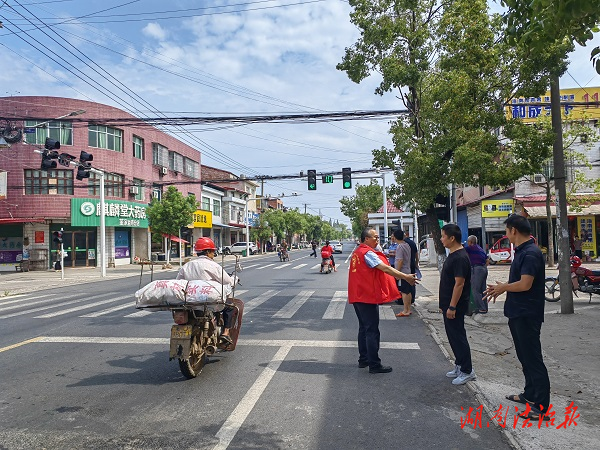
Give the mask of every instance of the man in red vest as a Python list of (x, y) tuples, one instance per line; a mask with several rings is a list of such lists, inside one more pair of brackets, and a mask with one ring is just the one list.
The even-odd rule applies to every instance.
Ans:
[(359, 356), (358, 364), (360, 368), (369, 367), (369, 373), (388, 373), (392, 371), (391, 367), (382, 365), (378, 353), (380, 344), (379, 319), (379, 310), (378, 305), (391, 302), (400, 297), (395, 279), (403, 279), (413, 286), (417, 280), (415, 274), (405, 274), (391, 267), (383, 253), (374, 250), (378, 243), (379, 237), (375, 229), (368, 227), (361, 233), (361, 244), (353, 251), (350, 267), (348, 282), (348, 293), (349, 303), (353, 305), (359, 322), (358, 342)]

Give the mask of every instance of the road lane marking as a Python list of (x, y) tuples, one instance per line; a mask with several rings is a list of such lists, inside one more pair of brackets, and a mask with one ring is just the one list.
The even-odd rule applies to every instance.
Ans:
[(316, 269), (321, 267), (321, 264), (317, 264), (313, 266), (309, 269), (313, 270), (311, 269)]
[(35, 338), (24, 341), (8, 346), (0, 348), (0, 352), (2, 352), (10, 350), (30, 343), (42, 341), (40, 340), (44, 338), (42, 337), (38, 337), (36, 338)]
[(322, 318), (323, 319), (343, 319), (345, 307), (346, 306), (348, 291), (336, 291), (329, 304)]
[(79, 317), (88, 318), (93, 318), (108, 314), (117, 311), (128, 308), (131, 308), (135, 306), (135, 302), (131, 302), (133, 303), (128, 303), (116, 306), (111, 308), (105, 309), (100, 311), (79, 316)]
[(280, 293), (280, 291), (268, 290), (262, 294), (244, 303), (244, 312), (243, 310), (244, 315), (248, 313), (263, 303), (276, 295)]
[(269, 267), (274, 265), (276, 263), (270, 263), (272, 264), (268, 264), (261, 267), (259, 267), (255, 270), (261, 270)]
[(145, 310), (141, 310), (124, 316), (125, 317), (142, 317), (153, 313), (158, 311)]
[(292, 264), (290, 263), (285, 263), (287, 264), (283, 264), (273, 268), (275, 270), (281, 269), (290, 265)]
[[(156, 338), (148, 337), (105, 337), (83, 336), (41, 336), (6, 348), (13, 348), (30, 343), (62, 343), (85, 344), (135, 344), (158, 345), (168, 345), (171, 339), (167, 337)], [(236, 345), (240, 346), (275, 347), (282, 347), (286, 346), (297, 347), (332, 348), (357, 348), (357, 341), (311, 340), (278, 339), (274, 340), (258, 339), (239, 339)], [(403, 342), (380, 342), (380, 349), (401, 350), (420, 350), (419, 343)]]
[[(63, 310), (34, 317), (39, 319), (42, 318), (50, 318), (62, 315), (81, 310), (95, 307), (100, 305), (109, 303), (128, 298), (131, 298), (131, 294), (109, 299), (98, 302), (91, 303)], [(89, 297), (84, 300), (87, 300), (91, 297)]]
[(301, 264), (299, 265), (292, 268), (293, 269), (299, 269), (307, 265), (308, 264)]
[[(3, 297), (0, 297), (0, 307), (2, 307), (9, 304), (16, 303), (24, 301), (38, 299), (36, 298), (48, 297), (48, 295), (41, 295), (33, 296), (29, 297), (28, 294), (19, 294), (17, 295), (11, 295)], [(4, 298), (8, 299), (9, 298), (14, 300), (4, 301), (3, 300)]]
[(260, 264), (251, 264), (253, 265), (248, 265), (243, 267), (243, 269), (247, 269), (255, 267), (259, 265)]
[(68, 296), (62, 297), (58, 297), (46, 298), (46, 299), (33, 302), (28, 302), (24, 304), (21, 304), (5, 307), (6, 304), (13, 303), (22, 303), (28, 300), (43, 297), (41, 296), (26, 298), (21, 299), (3, 303), (0, 304), (0, 311), (4, 312), (5, 311), (20, 308), (27, 307), (33, 305), (44, 303), (57, 300), (65, 300), (81, 296), (81, 294), (75, 294)]
[(243, 398), (216, 434), (219, 441), (213, 448), (215, 450), (223, 450), (227, 449), (231, 442), (262, 395), (269, 383), (288, 354), (292, 347), (291, 345), (285, 345), (280, 348), (247, 392)]
[(380, 305), (380, 316), (381, 320), (395, 320), (397, 319), (395, 315), (395, 313), (390, 305)]
[(57, 308), (68, 305), (76, 303), (80, 303), (84, 301), (92, 299), (106, 296), (108, 294), (98, 294), (98, 295), (72, 300), (66, 302), (62, 302), (57, 304), (40, 307), (27, 310), (22, 310), (14, 313), (2, 315), (1, 314), (0, 319), (15, 317), (25, 314), (36, 313), (40, 311)]
[(276, 313), (271, 318), (291, 318), (299, 309), (312, 295), (316, 291), (312, 290), (313, 291), (302, 291), (299, 293), (282, 308)]

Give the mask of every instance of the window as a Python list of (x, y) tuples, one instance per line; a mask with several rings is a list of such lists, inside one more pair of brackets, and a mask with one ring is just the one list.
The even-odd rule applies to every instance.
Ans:
[(184, 158), (184, 168), (183, 173), (188, 176), (194, 178), (198, 178), (199, 168), (199, 163), (188, 158)]
[(210, 204), (211, 206), (210, 198), (202, 196), (201, 199), (201, 209), (204, 210), (210, 211), (211, 209)]
[(162, 189), (160, 185), (153, 185), (152, 188), (152, 195), (151, 202), (152, 200), (156, 200), (160, 201), (162, 197)]
[(89, 146), (99, 148), (107, 149), (119, 152), (123, 152), (122, 141), (122, 130), (100, 125), (89, 125), (88, 130), (89, 142)]
[(133, 154), (134, 158), (140, 159), (143, 160), (145, 159), (144, 152), (144, 140), (134, 135), (133, 138)]
[(216, 199), (213, 199), (213, 214), (216, 216), (220, 216), (221, 214), (221, 201)]
[[(124, 198), (124, 178), (122, 175), (106, 173), (104, 182), (105, 186), (105, 196), (117, 197)], [(95, 197), (100, 195), (100, 179), (98, 175), (94, 173), (90, 173), (90, 177), (88, 183), (88, 194)]]
[(145, 198), (144, 186), (144, 182), (143, 180), (134, 178), (133, 180), (132, 187), (137, 188), (137, 192), (134, 197), (136, 201), (137, 200), (143, 201)]
[(168, 168), (176, 172), (183, 172), (184, 168), (184, 162), (183, 164), (184, 157), (178, 153), (177, 152), (169, 151), (168, 155), (169, 161), (169, 163)]
[[(72, 121), (50, 121), (50, 122), (38, 120), (38, 121), (27, 120), (25, 123), (25, 128), (35, 128), (35, 133), (25, 133), (25, 141), (30, 144), (44, 144), (46, 139), (48, 137), (60, 142), (61, 145), (73, 145), (73, 136)], [(44, 125), (36, 126), (44, 122)]]
[(163, 167), (167, 167), (168, 159), (168, 148), (157, 143), (152, 143), (153, 153), (153, 164), (158, 165)]
[(73, 195), (73, 170), (52, 169), (45, 171), (29, 169), (24, 170), (25, 192), (26, 195), (46, 194), (55, 195)]

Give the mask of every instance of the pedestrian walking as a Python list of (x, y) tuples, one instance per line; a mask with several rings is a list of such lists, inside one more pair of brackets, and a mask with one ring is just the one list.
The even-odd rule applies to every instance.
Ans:
[[(411, 265), (411, 250), (409, 245), (404, 240), (405, 236), (403, 230), (397, 229), (393, 232), (393, 236), (397, 245), (396, 249), (395, 268), (402, 273), (409, 274)], [(411, 315), (412, 286), (406, 280), (399, 280), (399, 288), (402, 298), (403, 311), (397, 314), (396, 317), (406, 317)]]
[(575, 255), (581, 258), (583, 257), (582, 248), (583, 241), (582, 240), (577, 234), (574, 239), (573, 246), (574, 251)]
[[(408, 244), (411, 249), (411, 254), (410, 273), (414, 273), (417, 274), (417, 279), (421, 278), (419, 267), (419, 255), (417, 246), (415, 242), (407, 236), (405, 235), (404, 241)], [(414, 303), (416, 298), (416, 284), (412, 286), (412, 294), (411, 303)]]
[(452, 379), (452, 385), (462, 385), (476, 378), (475, 372), (472, 366), (472, 358), (464, 324), (464, 319), (467, 312), (470, 298), (471, 280), (471, 270), (469, 257), (461, 243), (462, 237), (460, 228), (455, 224), (447, 224), (442, 227), (441, 234), (442, 243), (450, 252), (444, 263), (440, 276), (439, 293), (439, 307), (443, 314), (443, 319), (448, 340), (455, 357), (455, 368), (445, 375)]
[(476, 306), (475, 313), (484, 314), (488, 313), (488, 303), (483, 297), (487, 288), (487, 282), (488, 270), (487, 266), (488, 262), (488, 258), (485, 252), (477, 243), (477, 237), (473, 235), (470, 235), (467, 240), (467, 246), (465, 249), (469, 257), (471, 265), (471, 290)]
[(351, 258), (348, 282), (348, 295), (349, 303), (353, 305), (359, 322), (358, 341), (359, 356), (358, 363), (359, 368), (369, 367), (369, 373), (388, 373), (392, 371), (391, 367), (382, 365), (378, 353), (380, 345), (379, 316), (379, 304), (388, 303), (398, 298), (400, 295), (396, 285), (395, 279), (403, 279), (412, 284), (415, 284), (415, 274), (404, 274), (389, 266), (387, 259), (383, 253), (375, 250), (379, 239), (377, 232), (374, 228), (368, 227), (361, 234), (361, 243), (354, 251)]
[(509, 400), (527, 405), (525, 417), (536, 421), (547, 414), (550, 402), (550, 383), (547, 369), (543, 361), (540, 338), (541, 327), (544, 320), (545, 288), (545, 266), (543, 254), (531, 237), (531, 225), (525, 217), (514, 214), (505, 219), (506, 235), (515, 248), (514, 255), (510, 270), (508, 283), (499, 283), (495, 285), (489, 285), (486, 294), (487, 299), (495, 301), (498, 296), (506, 292), (504, 311), (514, 343), (517, 356), (521, 364), (525, 380), (525, 387), (523, 393), (506, 396)]
[(316, 259), (317, 255), (316, 251), (317, 249), (317, 244), (315, 240), (312, 240), (311, 243), (312, 251), (309, 256), (314, 256)]

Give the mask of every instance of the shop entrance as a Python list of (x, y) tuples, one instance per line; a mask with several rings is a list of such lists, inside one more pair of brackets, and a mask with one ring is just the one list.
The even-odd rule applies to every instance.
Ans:
[(96, 266), (96, 231), (63, 231), (63, 247), (66, 254), (64, 260), (64, 267), (92, 267)]

